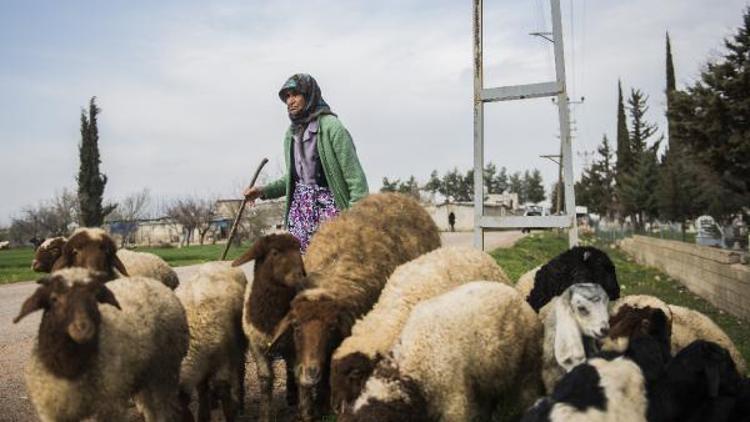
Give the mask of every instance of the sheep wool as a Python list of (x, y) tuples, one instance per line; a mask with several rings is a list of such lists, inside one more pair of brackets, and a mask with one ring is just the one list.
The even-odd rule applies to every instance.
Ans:
[(537, 266), (537, 267), (523, 274), (518, 280), (515, 285), (516, 290), (526, 299), (529, 295), (534, 286), (536, 274), (540, 270), (541, 266)]
[[(79, 377), (72, 380), (56, 376), (49, 372), (40, 358), (37, 339), (25, 371), (26, 382), (31, 400), (41, 420), (79, 420), (96, 415), (98, 420), (122, 420), (130, 398), (134, 397), (148, 422), (169, 415), (165, 420), (176, 419), (179, 366), (188, 348), (188, 329), (184, 310), (172, 291), (159, 282), (145, 277), (119, 278), (106, 284), (119, 303), (121, 310), (109, 305), (99, 305), (101, 320), (99, 328), (98, 349), (90, 367)], [(54, 275), (61, 275), (69, 284), (74, 281), (89, 282), (90, 274), (87, 270), (76, 268), (57, 271)]]
[(242, 394), (241, 389), (246, 343), (241, 324), (244, 292), (247, 282), (244, 272), (240, 269), (229, 267), (226, 263), (212, 262), (202, 265), (194, 276), (176, 289), (175, 293), (185, 308), (190, 334), (188, 352), (182, 363), (180, 373), (180, 390), (188, 395), (204, 380), (211, 380), (228, 385), (231, 397), (222, 397), (223, 400), (230, 400), (233, 406), (240, 406)]
[(502, 396), (518, 397), (516, 402), (524, 408), (532, 403), (541, 389), (539, 365), (541, 326), (534, 311), (512, 287), (496, 282), (478, 281), (465, 284), (446, 293), (418, 304), (408, 319), (390, 357), (380, 362), (354, 406), (355, 416), (359, 411), (359, 420), (373, 420), (362, 416), (369, 406), (378, 402), (393, 403), (414, 400), (395, 384), (378, 379), (380, 369), (391, 365), (397, 367), (401, 380), (405, 377), (417, 383), (425, 397), (430, 416), (443, 421), (469, 421), (481, 417), (486, 405), (482, 400), (499, 400)]
[(120, 249), (116, 252), (118, 257), (124, 265), (130, 276), (141, 276), (153, 278), (160, 281), (168, 287), (174, 290), (179, 284), (179, 280), (176, 272), (163, 259), (156, 255), (151, 253), (130, 251), (126, 249)]
[[(398, 267), (388, 280), (376, 304), (366, 316), (356, 322), (352, 329), (352, 333), (333, 354), (331, 383), (334, 397), (334, 404), (339, 405), (340, 400), (352, 401), (359, 394), (362, 382), (368, 377), (378, 360), (392, 347), (413, 307), (423, 301), (444, 293), (460, 285), (476, 280), (488, 280), (509, 284), (509, 279), (492, 257), (481, 251), (468, 247), (442, 247), (419, 257)], [(357, 386), (347, 384), (347, 378), (357, 373)]]

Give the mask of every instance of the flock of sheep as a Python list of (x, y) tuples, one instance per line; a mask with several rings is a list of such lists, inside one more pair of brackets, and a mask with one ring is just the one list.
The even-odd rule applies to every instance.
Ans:
[[(68, 238), (49, 239), (38, 248), (32, 267), (50, 274), (24, 303), (16, 321), (37, 310), (45, 312), (25, 375), (30, 397), (42, 421), (122, 420), (132, 399), (147, 421), (192, 421), (191, 400), (197, 396), (197, 420), (210, 421), (212, 409), (220, 405), (225, 420), (235, 420), (244, 407), (245, 352), (249, 349), (258, 371), (260, 421), (274, 421), (272, 361), (282, 358), (286, 364), (286, 400), (308, 422), (334, 412), (338, 421), (474, 421), (523, 416), (522, 421), (750, 421), (750, 383), (744, 376), (745, 362), (728, 336), (705, 315), (646, 296), (621, 296), (614, 267), (605, 253), (593, 247), (575, 247), (522, 277), (515, 287), (490, 255), (468, 247), (441, 247), (437, 226), (417, 202), (398, 194), (374, 194), (320, 227), (303, 258), (296, 240), (286, 233), (264, 236), (230, 266), (221, 262), (204, 264), (193, 278), (179, 283), (173, 270), (155, 255), (118, 250), (113, 240), (101, 229), (79, 229)], [(237, 266), (254, 260), (254, 276), (251, 284)]]

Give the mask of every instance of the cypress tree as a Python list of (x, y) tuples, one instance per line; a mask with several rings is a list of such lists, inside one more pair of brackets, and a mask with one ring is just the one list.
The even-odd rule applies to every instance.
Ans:
[[(669, 33), (667, 31), (666, 36), (666, 92), (667, 108), (669, 111), (670, 105), (670, 98), (676, 89), (675, 72), (672, 55)], [(668, 146), (671, 150), (676, 142), (673, 138), (673, 130), (671, 120), (667, 112), (668, 128)]]
[[(618, 79), (618, 94), (617, 117), (616, 144), (615, 180), (618, 187), (622, 185), (624, 176), (632, 171), (632, 156), (626, 118), (625, 109), (621, 81)], [(617, 202), (620, 218), (624, 218), (626, 213), (622, 206), (622, 202), (618, 194)]]
[(87, 227), (96, 227), (101, 226), (105, 218), (116, 206), (102, 206), (103, 194), (107, 180), (106, 176), (99, 171), (100, 157), (98, 146), (98, 139), (97, 116), (101, 110), (95, 103), (96, 97), (92, 97), (89, 104), (88, 117), (85, 109), (81, 113), (81, 142), (79, 146), (79, 154), (80, 164), (77, 178), (78, 188), (78, 199), (80, 206), (80, 225)]

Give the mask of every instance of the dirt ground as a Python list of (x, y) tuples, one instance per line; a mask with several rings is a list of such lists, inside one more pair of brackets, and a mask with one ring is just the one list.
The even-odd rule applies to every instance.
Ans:
[[(17, 324), (12, 324), (12, 319), (17, 315), (23, 301), (34, 291), (36, 284), (30, 281), (17, 283), (0, 287), (0, 422), (22, 422), (38, 420), (28, 398), (23, 378), (23, 366), (28, 358), (41, 317), (40, 311), (28, 316)], [(275, 406), (279, 411), (277, 420), (281, 422), (294, 420), (294, 410), (286, 406), (285, 397), (285, 380), (283, 363), (277, 362), (275, 366), (276, 379), (274, 397)], [(257, 415), (259, 392), (257, 387), (255, 365), (250, 360), (247, 365), (245, 415), (241, 420), (255, 420)], [(490, 250), (500, 247), (510, 247), (524, 235), (517, 231), (487, 233), (485, 237), (485, 249)], [(471, 246), (474, 234), (465, 232), (443, 234), (443, 245)], [(197, 266), (175, 268), (181, 280), (187, 280)], [(243, 267), (250, 281), (252, 279), (252, 263)], [(134, 411), (131, 420), (137, 421), (139, 418)]]

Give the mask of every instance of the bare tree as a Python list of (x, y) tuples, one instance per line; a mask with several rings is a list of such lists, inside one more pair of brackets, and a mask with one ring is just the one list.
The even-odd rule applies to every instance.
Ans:
[(24, 244), (30, 242), (36, 245), (46, 237), (57, 236), (66, 236), (77, 225), (78, 207), (76, 194), (64, 188), (61, 193), (56, 194), (50, 201), (44, 201), (34, 207), (27, 207), (23, 209), (20, 217), (13, 218), (8, 233), (10, 240), (17, 244)]
[(111, 233), (122, 235), (122, 246), (124, 246), (130, 238), (138, 229), (138, 221), (147, 217), (151, 202), (151, 197), (150, 192), (146, 187), (140, 191), (132, 193), (117, 203), (115, 210), (108, 216), (107, 220), (110, 225)]
[(172, 201), (165, 209), (165, 214), (174, 221), (182, 226), (184, 235), (183, 242), (189, 247), (193, 233), (198, 230), (199, 242), (202, 245), (207, 234), (216, 229), (213, 223), (215, 201), (211, 199), (202, 199), (191, 197), (187, 197)]

